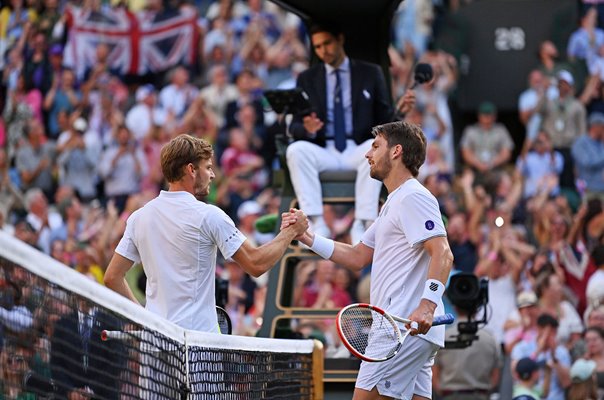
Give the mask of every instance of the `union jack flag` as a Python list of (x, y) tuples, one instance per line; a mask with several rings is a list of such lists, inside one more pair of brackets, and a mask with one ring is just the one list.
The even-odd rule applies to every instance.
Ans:
[(189, 65), (195, 62), (197, 46), (199, 38), (196, 26), (197, 14), (193, 8), (184, 8), (174, 13), (159, 13), (145, 12), (133, 13), (123, 8), (115, 9), (108, 8), (101, 11), (94, 11), (71, 7), (68, 11), (71, 22), (64, 57), (64, 64), (74, 69), (79, 77), (82, 77), (86, 69), (95, 63), (95, 50), (98, 44), (105, 43), (110, 47), (109, 58), (110, 68), (124, 74), (133, 74), (142, 75), (148, 72), (162, 71), (179, 64)]

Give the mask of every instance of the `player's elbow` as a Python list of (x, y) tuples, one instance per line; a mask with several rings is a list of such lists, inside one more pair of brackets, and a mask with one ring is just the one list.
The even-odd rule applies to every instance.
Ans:
[(444, 250), (443, 259), (448, 270), (450, 271), (453, 265), (454, 260), (454, 256), (450, 248), (448, 247)]
[(115, 289), (118, 279), (119, 281), (119, 277), (109, 268), (108, 268), (104, 275), (103, 280), (105, 286), (111, 289)]

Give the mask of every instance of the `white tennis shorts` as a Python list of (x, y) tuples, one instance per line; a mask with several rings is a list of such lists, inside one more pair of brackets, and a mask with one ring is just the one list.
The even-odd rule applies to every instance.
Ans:
[(380, 395), (398, 399), (411, 400), (414, 394), (428, 398), (432, 398), (432, 366), (439, 346), (416, 336), (408, 336), (398, 354), (391, 359), (384, 362), (362, 362), (355, 387), (369, 391), (376, 387)]

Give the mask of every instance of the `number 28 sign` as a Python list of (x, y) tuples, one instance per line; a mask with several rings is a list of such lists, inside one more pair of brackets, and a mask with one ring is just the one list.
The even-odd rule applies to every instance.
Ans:
[(499, 51), (517, 51), (525, 49), (525, 33), (523, 29), (519, 27), (512, 27), (508, 28), (500, 27), (495, 29), (495, 37), (494, 44), (495, 48)]

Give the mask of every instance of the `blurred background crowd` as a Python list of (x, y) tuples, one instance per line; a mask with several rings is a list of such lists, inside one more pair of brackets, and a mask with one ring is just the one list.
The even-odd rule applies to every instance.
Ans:
[[(216, 180), (207, 201), (224, 209), (251, 241), (262, 244), (273, 236), (256, 230), (256, 218), (280, 211), (280, 188), (273, 184), (273, 171), (281, 167), (274, 140), (280, 126), (262, 94), (263, 90), (294, 88), (297, 74), (307, 68), (311, 55), (305, 28), (300, 19), (265, 0), (142, 0), (120, 1), (82, 0), (9, 0), (0, 9), (1, 92), (0, 99), (0, 228), (101, 284), (102, 276), (130, 214), (165, 188), (159, 164), (159, 149), (175, 135), (186, 132), (209, 140), (215, 147)], [(518, 115), (524, 130), (511, 132), (499, 121), (496, 106), (486, 98), (476, 111), (476, 122), (457, 127), (449, 101), (457, 86), (460, 59), (436, 47), (434, 37), (444, 19), (472, 1), (468, 0), (404, 0), (395, 14), (389, 53), (393, 101), (406, 92), (416, 61), (432, 64), (435, 79), (416, 88), (416, 107), (403, 117), (422, 126), (428, 140), (427, 159), (418, 177), (440, 201), (457, 270), (488, 278), (491, 305), (486, 330), (499, 348), (485, 391), (492, 391), (506, 367), (518, 386), (526, 369), (537, 371), (526, 380), (548, 388), (548, 398), (557, 399), (583, 379), (586, 367), (596, 379), (600, 394), (604, 393), (604, 21), (604, 1), (577, 1), (580, 19), (565, 48), (560, 48), (543, 36), (525, 91), (518, 94)], [(119, 17), (121, 12), (147, 22), (149, 16), (193, 16), (192, 42), (177, 42), (187, 49), (176, 63), (162, 48), (161, 37), (145, 56), (129, 54), (118, 39), (92, 40), (82, 33), (91, 14)], [(367, 297), (367, 272), (356, 276), (329, 261), (306, 260), (297, 265), (291, 306), (334, 309)], [(228, 280), (229, 294), (225, 305), (234, 320), (234, 334), (254, 335), (261, 323), (266, 291), (266, 278), (251, 279), (234, 263), (222, 261), (216, 274)], [(337, 239), (346, 240), (353, 220), (350, 205), (325, 204), (325, 219)], [(24, 315), (34, 313), (24, 304), (0, 309), (0, 322), (7, 330)], [(331, 326), (303, 327), (316, 332), (328, 345), (328, 357), (340, 354)], [(550, 367), (550, 377), (545, 381), (545, 367), (527, 366), (518, 360), (539, 354)], [(144, 301), (144, 277), (136, 267), (130, 280)], [(443, 396), (464, 388), (435, 380), (435, 389)], [(136, 56), (150, 64), (143, 66), (117, 60), (133, 60)], [(586, 366), (570, 370), (576, 360), (595, 362)], [(10, 357), (3, 357), (1, 371), (8, 374)], [(21, 398), (4, 392), (4, 398)]]

